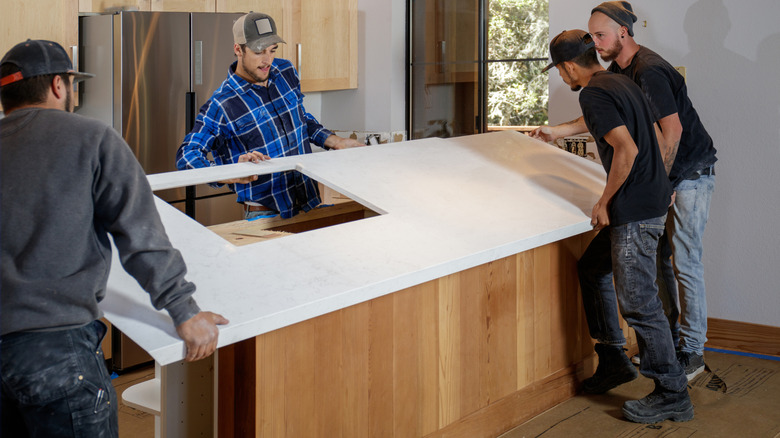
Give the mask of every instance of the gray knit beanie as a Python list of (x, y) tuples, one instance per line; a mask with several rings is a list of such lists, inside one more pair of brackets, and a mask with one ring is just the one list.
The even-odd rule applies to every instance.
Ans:
[(633, 12), (631, 4), (627, 1), (608, 1), (602, 3), (591, 11), (591, 15), (596, 12), (601, 12), (608, 16), (622, 26), (626, 27), (630, 36), (634, 37), (633, 28), (633, 23), (637, 21), (637, 17)]

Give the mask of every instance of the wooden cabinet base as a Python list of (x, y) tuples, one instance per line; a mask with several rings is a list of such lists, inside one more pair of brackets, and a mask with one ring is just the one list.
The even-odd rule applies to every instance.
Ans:
[(218, 372), (218, 432), (220, 437), (272, 436), (405, 437), (452, 436), (477, 437), (495, 436), (573, 396), (581, 378), (593, 372), (593, 349), (583, 313), (576, 272), (576, 262), (592, 235), (577, 236), (457, 273), (287, 327), (220, 349)]

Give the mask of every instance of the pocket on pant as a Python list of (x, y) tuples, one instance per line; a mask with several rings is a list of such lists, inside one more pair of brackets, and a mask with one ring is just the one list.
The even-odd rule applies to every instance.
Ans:
[(649, 254), (656, 254), (659, 240), (665, 229), (665, 226), (661, 224), (648, 224), (644, 223), (640, 225), (640, 236), (644, 250)]
[(4, 355), (3, 374), (3, 382), (18, 401), (25, 404), (40, 405), (65, 397), (79, 386), (80, 382), (79, 378), (81, 374), (78, 367), (71, 358), (58, 363), (51, 361), (43, 362), (22, 353), (13, 356)]
[(110, 437), (111, 433), (110, 420), (113, 407), (109, 404), (110, 399), (110, 395), (107, 389), (100, 388), (91, 382), (85, 380), (79, 389), (69, 396), (69, 401), (72, 411), (72, 419), (75, 437)]

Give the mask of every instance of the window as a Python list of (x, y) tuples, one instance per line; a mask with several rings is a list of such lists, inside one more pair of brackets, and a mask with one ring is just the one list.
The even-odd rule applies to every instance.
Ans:
[(409, 85), (409, 138), (444, 137), (473, 134), (498, 129), (521, 129), (525, 126), (547, 123), (548, 75), (540, 72), (547, 63), (548, 21), (548, 0), (408, 0), (410, 38), (408, 75)]

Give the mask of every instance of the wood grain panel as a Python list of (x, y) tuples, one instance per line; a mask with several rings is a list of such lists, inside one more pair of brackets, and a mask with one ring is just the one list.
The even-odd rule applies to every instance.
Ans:
[[(515, 255), (268, 333), (247, 341), (256, 351), (248, 347), (225, 347), (233, 356), (220, 352), (220, 382), (230, 366), (235, 373), (256, 372), (256, 382), (250, 384), (252, 395), (238, 389), (245, 378), (226, 379), (233, 385), (220, 392), (219, 436), (260, 436), (289, 437), (310, 436), (351, 437), (494, 436), (573, 395), (584, 366), (592, 364), (593, 348), (586, 329), (576, 278), (575, 264), (587, 241), (587, 237), (577, 237)], [(238, 413), (242, 403), (252, 407), (254, 414)], [(252, 425), (225, 425), (221, 422), (256, 422)]]
[(708, 318), (707, 347), (718, 348), (768, 355), (780, 356), (780, 327), (776, 327), (714, 318)]

